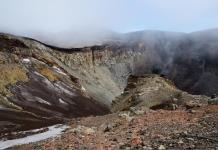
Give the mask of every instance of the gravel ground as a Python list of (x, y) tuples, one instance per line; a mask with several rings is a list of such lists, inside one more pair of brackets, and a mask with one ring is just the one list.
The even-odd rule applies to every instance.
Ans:
[(35, 149), (37, 150), (42, 149), (48, 150), (61, 149), (70, 149), (81, 150), (85, 149), (102, 150), (113, 150), (122, 149), (126, 150), (143, 149), (147, 150), (152, 149), (157, 149), (161, 150), (168, 149), (203, 149), (201, 150), (209, 149), (213, 150), (218, 148), (218, 105), (209, 105), (190, 109), (180, 108), (174, 111), (164, 110), (151, 110), (139, 115), (128, 115), (128, 112), (119, 113), (96, 117), (79, 118), (71, 121), (69, 124), (70, 128), (63, 133), (60, 137), (26, 145), (18, 146), (10, 149), (26, 150)]

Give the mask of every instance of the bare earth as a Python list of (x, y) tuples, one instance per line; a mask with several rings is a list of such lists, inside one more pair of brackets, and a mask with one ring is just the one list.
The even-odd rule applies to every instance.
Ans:
[(183, 107), (173, 111), (165, 110), (151, 110), (139, 115), (135, 115), (129, 116), (127, 112), (126, 113), (112, 114), (103, 116), (82, 118), (74, 120), (69, 123), (70, 129), (66, 130), (60, 137), (26, 145), (18, 146), (10, 149), (22, 150), (39, 149), (51, 150), (58, 149), (73, 149), (77, 150), (90, 149), (97, 150), (136, 149), (157, 149), (161, 150), (166, 149), (218, 149), (218, 105), (208, 105), (187, 110)]

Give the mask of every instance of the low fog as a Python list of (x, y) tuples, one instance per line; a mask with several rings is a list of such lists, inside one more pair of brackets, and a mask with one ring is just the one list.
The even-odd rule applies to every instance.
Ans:
[(181, 32), (191, 32), (209, 28), (218, 27), (217, 12), (218, 14), (218, 2), (215, 0), (200, 1), (196, 0), (186, 0), (182, 1), (168, 0), (163, 1), (157, 0), (142, 0), (138, 1), (126, 0), (91, 0), (81, 0), (77, 1), (67, 0), (39, 0), (35, 1), (25, 0), (4, 0), (0, 2), (0, 32), (8, 33), (33, 38), (49, 44), (61, 47), (78, 47), (96, 44), (100, 44), (105, 41), (113, 40), (120, 36), (120, 33), (124, 33), (143, 30), (157, 30)]

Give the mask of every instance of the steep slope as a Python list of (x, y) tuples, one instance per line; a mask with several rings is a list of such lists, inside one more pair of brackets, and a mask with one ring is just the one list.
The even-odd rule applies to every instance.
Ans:
[(49, 52), (50, 49), (34, 41), (7, 35), (0, 35), (0, 50), (1, 62), (0, 66), (1, 70), (0, 87), (0, 125), (1, 133), (9, 131), (14, 131), (24, 129), (38, 128), (47, 125), (62, 122), (70, 118), (93, 115), (100, 115), (108, 113), (109, 109), (101, 103), (101, 104), (91, 98), (86, 96), (82, 91), (83, 88), (77, 79), (66, 72), (55, 62)]
[(179, 88), (180, 88), (194, 94), (204, 94), (209, 96), (213, 94), (217, 93), (218, 85), (217, 87), (218, 80), (217, 75), (217, 67), (218, 63), (217, 59), (218, 55), (218, 43), (217, 45), (218, 37), (218, 30), (212, 30), (204, 31), (192, 33), (188, 35), (179, 42), (177, 48), (176, 53), (172, 62), (171, 70), (169, 74), (168, 73), (169, 78), (173, 80)]

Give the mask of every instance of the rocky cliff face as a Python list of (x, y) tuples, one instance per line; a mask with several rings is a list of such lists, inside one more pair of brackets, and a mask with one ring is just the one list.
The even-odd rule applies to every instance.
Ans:
[(82, 48), (72, 48), (67, 49), (50, 46), (31, 39), (13, 36), (12, 35), (0, 34), (0, 66), (1, 70), (0, 81), (0, 123), (2, 131), (22, 129), (27, 128), (27, 122), (34, 127), (61, 122), (70, 118), (75, 117), (91, 115), (101, 115), (109, 112), (112, 101), (122, 94), (127, 84), (127, 80), (130, 75), (138, 76), (151, 73), (160, 74), (170, 79), (181, 89), (194, 94), (201, 94), (210, 95), (218, 92), (217, 56), (217, 36), (204, 33), (205, 40), (200, 33), (187, 34), (171, 33), (151, 31), (145, 32), (137, 32), (124, 35), (117, 41), (109, 42), (102, 45)]
[(108, 113), (109, 109), (104, 104), (97, 101), (86, 94), (86, 90), (82, 85), (77, 77), (71, 75), (72, 70), (60, 60), (52, 55), (52, 49), (32, 40), (17, 37), (8, 35), (0, 35), (1, 47), (1, 62), (0, 66), (1, 70), (0, 87), (0, 120), (1, 132), (16, 131), (15, 130), (37, 128), (43, 126), (62, 122), (67, 120), (70, 118), (94, 115), (100, 115)]

